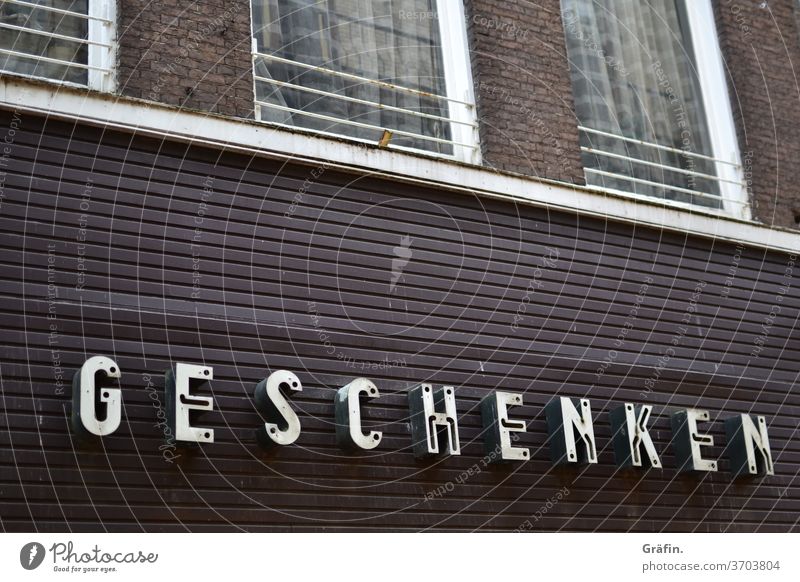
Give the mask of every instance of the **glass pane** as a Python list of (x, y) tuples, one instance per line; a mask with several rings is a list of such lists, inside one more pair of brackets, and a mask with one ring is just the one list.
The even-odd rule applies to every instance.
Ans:
[[(716, 180), (694, 175), (698, 173), (716, 177), (716, 163), (698, 156), (713, 156), (685, 7), (684, 0), (562, 0), (562, 9), (577, 115), (581, 126), (633, 140), (629, 141), (590, 132), (581, 132), (581, 145), (596, 151), (582, 153), (588, 184), (716, 208), (721, 208), (719, 184)], [(629, 177), (634, 180), (594, 173), (591, 169)], [(657, 148), (647, 143), (681, 150), (676, 152)], [(646, 183), (651, 182), (681, 189), (677, 190)], [(704, 193), (710, 196), (695, 195), (681, 190)]]
[[(411, 93), (345, 76), (352, 75), (441, 96), (446, 95), (438, 21), (435, 12), (435, 0), (330, 0), (326, 2), (303, 0), (253, 0), (253, 26), (259, 52), (289, 60), (293, 63), (282, 62), (265, 57), (256, 60), (256, 97), (261, 103), (262, 119), (378, 142), (385, 129), (446, 140), (451, 140), (447, 101), (436, 97)], [(391, 144), (444, 153), (452, 153), (452, 146), (415, 136), (394, 135)], [(314, 70), (295, 63), (322, 67), (334, 72)], [(341, 123), (336, 120), (347, 120), (371, 127)], [(288, 87), (284, 83), (301, 86), (312, 91)]]
[[(67, 63), (88, 64), (88, 46), (78, 41), (88, 39), (88, 23), (86, 19), (40, 8), (4, 3), (0, 7), (0, 49), (22, 53), (32, 56), (9, 55), (5, 52), (0, 52), (0, 69), (7, 71), (82, 84), (87, 84), (88, 77), (86, 69), (71, 66)], [(88, 9), (88, 0), (41, 0), (35, 3), (44, 6), (86, 14)], [(52, 37), (42, 33), (51, 33), (75, 38), (77, 41)], [(2, 24), (29, 29), (31, 33), (2, 26)], [(63, 64), (50, 61), (49, 59), (63, 61)], [(36, 57), (43, 57), (49, 60), (41, 60)]]

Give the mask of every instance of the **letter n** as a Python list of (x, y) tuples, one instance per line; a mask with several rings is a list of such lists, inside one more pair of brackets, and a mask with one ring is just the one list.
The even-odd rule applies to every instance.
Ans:
[[(569, 464), (573, 463), (592, 464), (597, 463), (597, 458), (590, 404), (589, 399), (583, 399), (560, 397), (549, 402), (545, 408), (550, 443), (551, 459), (555, 465)], [(583, 447), (579, 450), (577, 443), (578, 439), (583, 443)]]
[[(774, 475), (774, 468), (765, 418), (761, 416), (754, 417), (748, 414), (741, 414), (725, 420), (728, 454), (731, 465), (730, 470), (736, 477), (744, 475)], [(756, 450), (760, 455), (755, 456)]]

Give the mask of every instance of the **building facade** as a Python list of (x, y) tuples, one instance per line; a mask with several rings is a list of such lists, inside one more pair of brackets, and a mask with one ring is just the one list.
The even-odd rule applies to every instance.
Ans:
[(0, 517), (5, 531), (796, 531), (800, 520), (797, 254), (800, 249), (800, 118), (794, 65), (800, 56), (800, 30), (795, 2), (578, 0), (404, 0), (380, 1), (221, 0), (177, 1), (5, 1), (0, 8), (0, 93), (3, 325)]

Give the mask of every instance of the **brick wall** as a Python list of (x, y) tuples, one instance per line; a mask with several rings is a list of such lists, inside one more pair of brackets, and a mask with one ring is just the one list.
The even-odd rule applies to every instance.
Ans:
[(182, 2), (178, 0), (124, 0), (119, 3), (119, 91), (124, 95), (190, 108), (238, 117), (253, 117), (253, 103), (249, 0), (201, 0), (194, 2)]
[(748, 0), (714, 0), (718, 30), (722, 51), (730, 77), (731, 98), (745, 170), (751, 183), (751, 197), (754, 217), (769, 225), (797, 228), (800, 217), (800, 105), (795, 65), (800, 62), (800, 39), (794, 14), (793, 0), (771, 0), (767, 3)]
[(473, 0), (467, 3), (467, 22), (479, 119), (481, 124), (480, 134), (484, 163), (495, 168), (551, 179), (583, 184), (584, 179), (578, 143), (578, 136), (559, 0), (544, 0), (537, 2), (521, 0)]
[[(537, 4), (520, 0), (471, 0), (467, 3), (467, 21), (484, 164), (497, 169), (579, 184), (584, 182), (559, 0), (543, 0)], [(800, 62), (800, 38), (792, 0), (772, 0), (766, 3), (743, 0), (714, 0), (722, 50), (730, 76), (732, 102), (742, 155), (750, 183), (754, 217), (774, 226), (797, 227), (800, 214), (800, 96), (791, 63)], [(128, 0), (119, 3), (119, 85), (121, 94), (237, 117), (253, 117), (249, 0), (203, 0), (186, 4), (173, 0)]]

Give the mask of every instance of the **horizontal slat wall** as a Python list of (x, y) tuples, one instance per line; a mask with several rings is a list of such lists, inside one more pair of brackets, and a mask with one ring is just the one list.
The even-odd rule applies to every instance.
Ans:
[[(797, 270), (787, 276), (788, 255), (530, 207), (336, 173), (332, 168), (293, 165), (26, 116), (13, 134), (0, 210), (0, 316), (2, 323), (0, 463), (0, 517), (5, 531), (420, 530), (796, 531), (800, 512), (798, 421), (800, 417)], [(176, 361), (213, 365), (214, 410), (197, 421), (215, 430), (216, 443), (182, 451), (174, 464), (163, 460), (156, 396), (163, 402), (163, 372)], [(123, 370), (124, 418), (119, 431), (93, 447), (74, 442), (68, 427), (71, 377), (87, 357), (98, 353), (114, 357)], [(411, 455), (406, 393), (422, 381), (456, 386), (463, 455), (420, 462)], [(551, 468), (543, 406), (557, 394), (592, 398), (600, 463), (589, 467)], [(252, 397), (255, 384), (275, 369), (293, 369), (305, 387), (291, 399), (304, 428), (296, 445), (266, 453), (255, 442), (254, 430), (262, 421)], [(479, 400), (495, 388), (525, 393), (525, 405), (511, 411), (529, 424), (519, 443), (532, 449), (529, 463), (484, 467)], [(653, 403), (652, 434), (666, 469), (622, 472), (614, 464), (607, 411), (626, 401)], [(767, 416), (776, 471), (774, 477), (734, 480), (729, 476), (722, 420), (743, 411)], [(375, 380), (383, 396), (364, 407), (365, 423), (385, 436), (374, 452), (343, 453), (335, 446), (333, 400), (335, 390), (359, 375)], [(715, 422), (700, 426), (716, 438), (708, 456), (720, 459), (720, 473), (697, 477), (676, 474), (668, 415), (682, 406), (707, 408)], [(706, 283), (693, 309), (689, 305), (698, 282)], [(0, 127), (11, 128), (12, 113), (2, 112)], [(371, 365), (384, 360), (400, 362), (390, 368)], [(58, 364), (63, 368), (63, 390), (57, 385)], [(624, 345), (614, 342), (628, 325)], [(764, 349), (752, 355), (760, 336)]]

